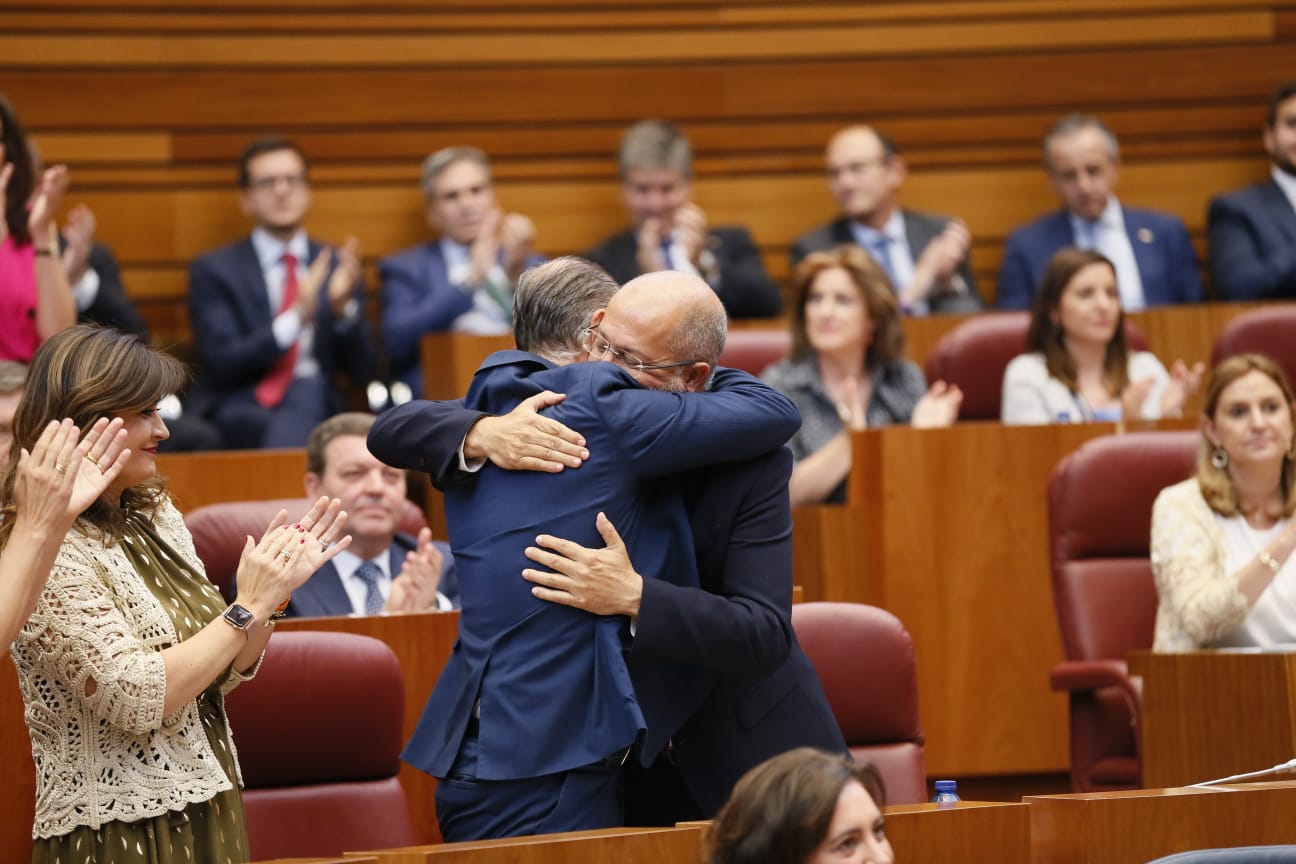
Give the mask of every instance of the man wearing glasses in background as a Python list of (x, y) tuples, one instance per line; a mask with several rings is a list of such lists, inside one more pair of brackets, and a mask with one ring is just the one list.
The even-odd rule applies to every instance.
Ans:
[(280, 138), (261, 138), (248, 145), (239, 161), (242, 211), (256, 224), (251, 236), (196, 258), (189, 268), (188, 306), (199, 359), (197, 378), (188, 402), (189, 409), (220, 426), (227, 448), (303, 447), (312, 428), (344, 407), (338, 379), (345, 374), (352, 382), (369, 380), (372, 352), (364, 314), (364, 295), (357, 242), (353, 236), (337, 249), (310, 240), (302, 226), (311, 204), (307, 159), (296, 143)]
[[(700, 585), (679, 472), (754, 457), (778, 448), (800, 421), (790, 402), (745, 373), (722, 369), (705, 395), (725, 340), (726, 318), (721, 301), (700, 277), (669, 271), (638, 277), (620, 290), (599, 267), (568, 257), (525, 271), (515, 293), (514, 334), (520, 351), (497, 352), (477, 372), (464, 405), (413, 401), (378, 418), (369, 437), (370, 450), (387, 464), (427, 471), (444, 491), (449, 534), (460, 579), (462, 609), (458, 642), (402, 758), (439, 779), (436, 810), (447, 842), (608, 827), (620, 824), (620, 766), (631, 758), (649, 762), (712, 689), (714, 673), (700, 665), (660, 664), (632, 678), (623, 652), (632, 643), (635, 613), (601, 614), (539, 599), (521, 573), (532, 565), (525, 552), (543, 530), (591, 547), (602, 545), (597, 518), (602, 513), (616, 525), (641, 572), (695, 590)], [(583, 436), (588, 462), (574, 456), (560, 473), (505, 470), (490, 462), (465, 475), (472, 460), (491, 452), (491, 442), (517, 445), (534, 436), (526, 421), (500, 415), (520, 405), (533, 410), (551, 404), (541, 423), (561, 423)], [(567, 452), (557, 441), (540, 452), (559, 459)], [(582, 363), (589, 352), (612, 363)]]

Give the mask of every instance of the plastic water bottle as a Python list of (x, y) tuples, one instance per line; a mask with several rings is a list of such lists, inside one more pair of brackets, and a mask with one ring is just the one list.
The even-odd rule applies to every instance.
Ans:
[(957, 792), (955, 780), (937, 780), (935, 783), (936, 794), (932, 801), (941, 807), (954, 807), (956, 803), (961, 800)]

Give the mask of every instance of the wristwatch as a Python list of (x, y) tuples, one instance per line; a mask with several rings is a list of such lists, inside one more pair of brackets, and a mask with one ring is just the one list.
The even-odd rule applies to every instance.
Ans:
[(222, 616), (226, 622), (235, 629), (248, 634), (255, 617), (251, 611), (239, 604), (233, 602), (225, 611)]

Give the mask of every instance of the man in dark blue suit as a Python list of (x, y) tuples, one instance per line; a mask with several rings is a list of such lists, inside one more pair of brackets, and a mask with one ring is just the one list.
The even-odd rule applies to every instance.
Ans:
[(480, 149), (469, 147), (448, 147), (431, 154), (424, 162), (422, 178), (426, 220), (440, 238), (380, 260), (382, 329), (392, 377), (408, 384), (416, 398), (424, 395), (418, 345), (424, 334), (450, 330), (482, 334), (509, 333), (513, 287), (523, 269), (544, 260), (534, 252), (535, 230), (531, 220), (522, 214), (502, 212), (496, 204), (489, 160)]
[(323, 496), (339, 499), (348, 516), (347, 530), (353, 542), (294, 592), (285, 614), (296, 617), (312, 617), (458, 609), (458, 585), (448, 544), (431, 539), (431, 530), (424, 526), (417, 539), (396, 530), (408, 506), (405, 472), (380, 463), (366, 447), (365, 439), (374, 421), (374, 415), (352, 412), (334, 415), (313, 430), (306, 444), (307, 470), (304, 486), (308, 498)]
[(1296, 297), (1296, 80), (1279, 87), (1270, 99), (1263, 139), (1265, 148), (1273, 163), (1269, 180), (1211, 200), (1208, 213), (1211, 268), (1216, 290), (1221, 299), (1232, 300), (1290, 299)]
[[(617, 594), (618, 613), (633, 616), (637, 626), (629, 659), (632, 682), (648, 728), (638, 747), (638, 764), (652, 764), (682, 727), (690, 732), (658, 764), (680, 762), (690, 783), (687, 790), (666, 785), (665, 800), (654, 800), (630, 815), (637, 823), (713, 814), (741, 773), (769, 756), (803, 744), (842, 751), (846, 748), (817, 678), (791, 631), (791, 521), (786, 489), (792, 460), (784, 447), (747, 462), (698, 469), (682, 477), (702, 585), (691, 582), (692, 567), (657, 569), (648, 559), (634, 559), (651, 578)], [(398, 410), (377, 421), (369, 446), (386, 461), (427, 471), (443, 489), (457, 482), (464, 460), (490, 456), (499, 466), (554, 472), (580, 464), (580, 447), (587, 443), (586, 456), (604, 447), (586, 434), (574, 445), (555, 418), (534, 415), (535, 398), (511, 415), (496, 417), (440, 402)], [(600, 317), (600, 333), (612, 334), (595, 346), (597, 356), (625, 364), (630, 345), (646, 356), (670, 356), (668, 348), (652, 345), (665, 335), (650, 331), (618, 301)], [(578, 542), (599, 544), (593, 523), (577, 524)], [(640, 382), (659, 387), (669, 382), (641, 375)], [(555, 520), (541, 517), (538, 524), (561, 531)], [(567, 474), (581, 484), (587, 466)], [(638, 292), (640, 301), (652, 302), (651, 289)], [(633, 282), (623, 300), (636, 301)], [(691, 805), (690, 790), (703, 809)], [(702, 446), (701, 436), (685, 445)]]
[(1050, 259), (1060, 249), (1073, 246), (1100, 251), (1114, 264), (1123, 308), (1132, 312), (1149, 306), (1202, 301), (1203, 295), (1199, 269), (1187, 229), (1175, 215), (1124, 207), (1115, 196), (1120, 164), (1117, 138), (1097, 117), (1072, 113), (1055, 122), (1043, 139), (1044, 162), (1052, 185), (1065, 207), (1017, 229), (1008, 238), (998, 280), (996, 304), (1001, 309), (1030, 309), (1039, 281)]
[(302, 225), (311, 204), (306, 159), (299, 147), (284, 138), (261, 138), (249, 144), (240, 160), (243, 211), (257, 224), (251, 236), (201, 256), (189, 266), (188, 309), (201, 364), (188, 401), (189, 410), (213, 421), (221, 429), (227, 448), (301, 447), (314, 426), (342, 408), (339, 378), (364, 383), (370, 375), (372, 353), (365, 317), (358, 251), (354, 237), (336, 251), (309, 240)]
[[(403, 758), (438, 777), (438, 815), (447, 840), (580, 829), (620, 824), (618, 770), (640, 733), (654, 754), (709, 689), (712, 675), (697, 666), (674, 669), (672, 692), (641, 693), (631, 683), (622, 652), (631, 632), (624, 617), (602, 617), (537, 599), (519, 575), (528, 563), (523, 551), (543, 528), (557, 529), (590, 544), (598, 540), (594, 517), (601, 511), (626, 522), (628, 546), (655, 573), (669, 574), (683, 584), (697, 584), (689, 527), (676, 474), (694, 466), (749, 457), (777, 446), (800, 420), (785, 398), (737, 370), (718, 370), (712, 393), (702, 394), (724, 341), (725, 317), (721, 304), (704, 281), (684, 274), (659, 272), (634, 281), (610, 302), (605, 316), (627, 322), (616, 344), (601, 334), (602, 310), (590, 321), (591, 310), (616, 289), (605, 273), (577, 259), (561, 259), (527, 272), (518, 288), (515, 333), (518, 344), (542, 356), (503, 351), (485, 361), (465, 402), (474, 410), (497, 414), (551, 390), (567, 394), (548, 414), (583, 435), (591, 458), (578, 470), (555, 475), (504, 471), (491, 464), (445, 485), (447, 514), (463, 598), (460, 638)], [(385, 462), (426, 466), (429, 449), (454, 453), (459, 441), (446, 441), (435, 418), (439, 406), (410, 404), (377, 421), (369, 445)], [(574, 338), (587, 320), (582, 343), (620, 358), (624, 368), (604, 363), (553, 364), (586, 356)], [(572, 288), (581, 281), (602, 283), (604, 296), (592, 305)]]

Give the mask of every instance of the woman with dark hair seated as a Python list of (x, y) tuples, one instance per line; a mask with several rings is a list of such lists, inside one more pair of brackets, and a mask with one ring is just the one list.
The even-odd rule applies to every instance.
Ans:
[[(156, 447), (169, 434), (156, 409), (157, 399), (180, 388), (185, 372), (177, 360), (153, 351), (138, 336), (111, 329), (74, 326), (51, 336), (37, 350), (14, 419), (10, 461), (21, 466), (54, 420), (100, 431), (130, 451), (120, 462), (96, 445), (82, 451), (77, 472), (111, 471), (99, 494), (68, 505), (78, 511), (53, 560), (47, 583), (11, 652), (24, 702), (37, 776), (33, 862), (234, 862), (248, 860), (236, 759), (224, 708), (224, 694), (254, 673), (271, 632), (271, 617), (294, 589), (350, 541), (337, 542), (345, 517), (337, 500), (322, 499), (294, 526), (282, 510), (258, 543), (248, 537), (237, 571), (238, 598), (228, 607), (204, 574), (190, 536), (157, 471)], [(0, 557), (6, 561), (21, 538), (15, 494), (23, 480), (22, 467), (6, 475), (0, 522)], [(57, 475), (71, 472), (76, 456), (64, 443), (51, 471)]]
[(928, 427), (948, 426), (956, 420), (963, 393), (939, 381), (929, 389), (922, 370), (904, 357), (904, 336), (896, 296), (885, 271), (857, 246), (849, 245), (809, 254), (796, 269), (797, 298), (791, 323), (792, 347), (790, 357), (764, 371), (762, 379), (791, 399), (801, 414), (803, 425), (788, 443), (796, 461), (789, 485), (792, 505), (843, 501), (851, 460), (849, 431), (894, 424)]
[(885, 804), (885, 791), (880, 775), (870, 763), (853, 763), (846, 756), (800, 747), (770, 759), (747, 772), (736, 784), (730, 797), (713, 822), (707, 838), (707, 864), (824, 864), (841, 861), (850, 864), (891, 864), (894, 860), (881, 809)]
[(1296, 398), (1285, 374), (1270, 358), (1248, 353), (1230, 358), (1217, 365), (1207, 385), (1196, 476), (1162, 490), (1155, 503), (1152, 516), (1151, 559), (1159, 597), (1153, 650), (1170, 651), (1222, 646), (1274, 646), (1296, 642), (1296, 561), (1296, 439), (1294, 421)]
[(1027, 339), (1027, 353), (1012, 359), (1004, 374), (1001, 419), (1004, 424), (1036, 424), (1144, 419), (1178, 416), (1185, 401), (1198, 387), (1205, 367), (1199, 362), (1191, 370), (1178, 361), (1171, 375), (1152, 353), (1129, 350), (1115, 270), (1109, 259), (1094, 251), (1067, 248), (1056, 253), (1049, 263), (1035, 297)]

